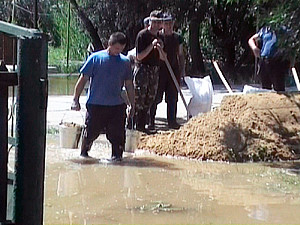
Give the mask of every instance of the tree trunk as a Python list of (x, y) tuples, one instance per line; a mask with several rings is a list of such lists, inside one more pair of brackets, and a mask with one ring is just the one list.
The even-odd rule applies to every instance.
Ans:
[(70, 0), (71, 5), (72, 4), (76, 11), (79, 17), (83, 23), (87, 32), (88, 32), (93, 44), (94, 50), (95, 51), (101, 50), (104, 49), (103, 45), (97, 31), (97, 28), (95, 28), (91, 21), (85, 14), (83, 10), (81, 9), (80, 8), (76, 1), (77, 0)]
[(235, 80), (236, 79), (235, 68), (235, 47), (234, 43), (230, 43), (232, 44), (228, 44), (228, 46), (224, 49), (225, 55), (226, 53), (225, 68), (227, 75), (228, 73), (228, 78)]
[(200, 32), (199, 31), (199, 27), (200, 23), (197, 18), (193, 18), (195, 19), (191, 19), (190, 24), (190, 30), (189, 28), (190, 36), (190, 42), (191, 62), (191, 75), (200, 77), (204, 75), (205, 71), (205, 69), (203, 61), (203, 57), (200, 46), (199, 39)]

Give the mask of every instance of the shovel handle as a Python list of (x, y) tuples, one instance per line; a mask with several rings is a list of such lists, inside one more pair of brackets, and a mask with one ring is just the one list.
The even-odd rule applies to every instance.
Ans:
[[(172, 79), (176, 87), (176, 88), (180, 95), (187, 112), (187, 120), (189, 120), (191, 114), (190, 114), (187, 103), (186, 102), (182, 92), (178, 83), (176, 77), (170, 64), (167, 58), (166, 56), (164, 61), (168, 69)], [(159, 48), (157, 49), (161, 52), (160, 53), (164, 55), (164, 53), (163, 53), (161, 48)]]

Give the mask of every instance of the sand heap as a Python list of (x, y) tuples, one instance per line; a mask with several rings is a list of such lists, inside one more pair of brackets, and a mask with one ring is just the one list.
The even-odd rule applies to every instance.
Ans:
[(144, 135), (141, 138), (139, 149), (145, 149), (160, 155), (167, 155), (187, 157), (201, 160), (234, 161), (240, 162), (247, 161), (268, 161), (281, 160), (300, 159), (300, 94), (289, 94), (263, 93), (261, 94), (253, 94), (229, 96), (224, 98), (220, 107), (215, 111), (199, 116), (195, 117), (190, 120), (178, 130), (162, 132), (150, 136)]

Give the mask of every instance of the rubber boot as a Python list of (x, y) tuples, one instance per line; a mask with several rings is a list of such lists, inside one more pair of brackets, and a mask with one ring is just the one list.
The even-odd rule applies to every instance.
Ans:
[(157, 104), (155, 103), (154, 102), (150, 109), (149, 118), (149, 124), (148, 129), (155, 129), (155, 117), (157, 108)]
[(174, 129), (179, 129), (180, 125), (178, 124), (176, 120), (177, 110), (177, 102), (173, 101), (169, 101), (168, 103), (167, 101), (167, 116), (168, 124), (169, 128)]
[(125, 145), (119, 144), (112, 144), (112, 153), (111, 160), (114, 161), (121, 161), (122, 159), (123, 152), (125, 147), (123, 146)]
[(84, 136), (83, 135), (81, 147), (81, 152), (80, 156), (85, 157), (89, 157), (88, 152), (90, 150), (93, 143), (93, 141), (90, 141)]
[(143, 132), (145, 131), (145, 127), (148, 114), (147, 116), (147, 110), (141, 110), (137, 112), (136, 123), (136, 129)]

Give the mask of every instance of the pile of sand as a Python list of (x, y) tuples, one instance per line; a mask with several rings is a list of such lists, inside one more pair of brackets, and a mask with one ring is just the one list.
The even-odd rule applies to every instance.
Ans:
[(295, 94), (261, 93), (263, 94), (253, 94), (229, 96), (224, 98), (222, 102), (221, 107), (214, 111), (200, 116), (195, 117), (190, 120), (178, 130), (172, 131), (161, 132), (154, 135), (146, 135), (142, 136), (138, 148), (148, 150), (160, 155), (167, 155), (187, 157), (201, 160), (234, 161), (240, 162), (247, 161), (267, 161), (296, 159), (300, 159), (300, 94)]

